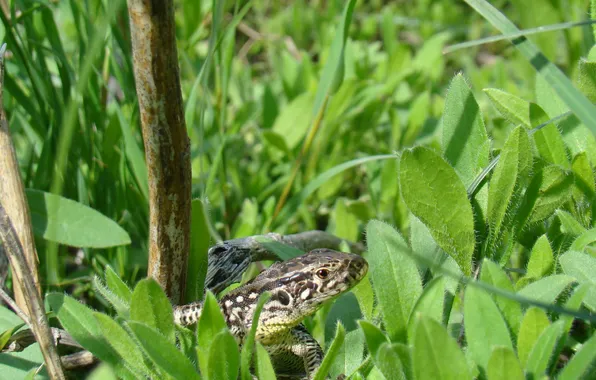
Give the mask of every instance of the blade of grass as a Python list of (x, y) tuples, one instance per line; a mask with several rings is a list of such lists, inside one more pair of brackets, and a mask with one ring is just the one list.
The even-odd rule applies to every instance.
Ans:
[(578, 22), (566, 22), (520, 30), (518, 32), (510, 33), (487, 37), (471, 41), (446, 46), (443, 50), (443, 54), (447, 54), (452, 53), (458, 50), (495, 42), (505, 40), (509, 40), (530, 35), (568, 29), (574, 27), (596, 24), (596, 20), (585, 20)]

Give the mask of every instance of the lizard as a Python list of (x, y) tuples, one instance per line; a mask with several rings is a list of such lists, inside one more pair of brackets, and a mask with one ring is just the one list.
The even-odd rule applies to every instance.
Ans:
[[(323, 357), (323, 352), (317, 341), (310, 335), (302, 323), (304, 318), (314, 313), (326, 302), (336, 298), (349, 290), (363, 279), (368, 270), (368, 264), (365, 259), (358, 255), (340, 252), (329, 249), (315, 249), (304, 255), (282, 262), (275, 263), (249, 282), (229, 292), (219, 300), (219, 304), (231, 333), (241, 345), (250, 328), (255, 308), (260, 295), (266, 291), (270, 292), (271, 296), (262, 309), (257, 326), (255, 340), (263, 344), (270, 356), (276, 373), (282, 375), (296, 375), (311, 379), (321, 364)], [(174, 319), (177, 324), (186, 326), (196, 323), (201, 316), (202, 302), (196, 302), (174, 307)]]

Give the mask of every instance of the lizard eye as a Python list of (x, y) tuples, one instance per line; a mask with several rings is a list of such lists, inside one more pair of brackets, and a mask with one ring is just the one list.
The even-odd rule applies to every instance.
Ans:
[(321, 279), (325, 279), (327, 278), (329, 274), (329, 270), (327, 269), (319, 269), (316, 273), (317, 276)]

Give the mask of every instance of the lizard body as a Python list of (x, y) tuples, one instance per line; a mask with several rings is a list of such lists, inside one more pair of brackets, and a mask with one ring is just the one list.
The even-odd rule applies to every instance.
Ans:
[[(292, 375), (301, 374), (311, 379), (321, 363), (324, 354), (317, 342), (301, 324), (303, 319), (317, 311), (324, 302), (335, 298), (349, 290), (366, 275), (368, 268), (366, 260), (359, 256), (326, 249), (316, 249), (308, 253), (284, 262), (275, 263), (251, 281), (225, 295), (219, 303), (231, 332), (241, 344), (250, 328), (255, 308), (260, 295), (266, 291), (270, 292), (271, 296), (264, 306), (259, 318), (255, 339), (265, 346), (271, 357), (276, 373)], [(202, 303), (198, 302), (174, 307), (175, 323), (186, 326), (195, 323), (200, 317)]]

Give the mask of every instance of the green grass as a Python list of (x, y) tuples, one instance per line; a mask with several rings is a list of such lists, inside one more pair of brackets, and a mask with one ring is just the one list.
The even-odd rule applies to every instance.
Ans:
[[(596, 3), (577, 0), (560, 3), (545, 0), (479, 1), (356, 2), (352, 10), (345, 2), (297, 1), (205, 2), (185, 0), (176, 2), (176, 25), (181, 81), (192, 158), (193, 202), (193, 252), (205, 251), (207, 242), (269, 232), (292, 233), (320, 228), (348, 240), (367, 242), (371, 275), (351, 293), (306, 321), (306, 325), (331, 353), (325, 365), (334, 376), (344, 373), (355, 378), (422, 379), (468, 372), (470, 377), (496, 379), (546, 375), (573, 379), (594, 369), (596, 262), (596, 218), (594, 168), (596, 164), (596, 58), (594, 26), (585, 22)], [(4, 104), (30, 203), (44, 291), (65, 292), (104, 313), (98, 317), (72, 299), (54, 295), (48, 299), (63, 326), (111, 366), (100, 370), (126, 377), (216, 373), (219, 369), (210, 353), (226, 349), (246, 377), (247, 364), (224, 331), (207, 337), (182, 329), (176, 330), (183, 344), (175, 348), (167, 312), (157, 317), (160, 327), (135, 318), (135, 297), (161, 297), (158, 289), (139, 281), (147, 274), (148, 190), (125, 1), (42, 2), (12, 1), (10, 23), (3, 14), (0, 39), (8, 44)], [(171, 366), (150, 344), (159, 330), (179, 366)], [(255, 348), (260, 377), (272, 375), (266, 358), (259, 346)], [(19, 324), (1, 307), (0, 332)], [(20, 379), (34, 366), (0, 365)], [(100, 338), (106, 334), (120, 337), (116, 348)], [(557, 364), (560, 352), (572, 358), (563, 370)], [(198, 357), (191, 347), (197, 338), (205, 349)], [(515, 39), (479, 40), (500, 33)], [(32, 364), (41, 362), (39, 354), (29, 353)], [(105, 286), (92, 281), (96, 275), (107, 280)], [(127, 359), (118, 349), (136, 353)], [(533, 33), (520, 39), (518, 29)], [(189, 292), (201, 294), (200, 285)]]

